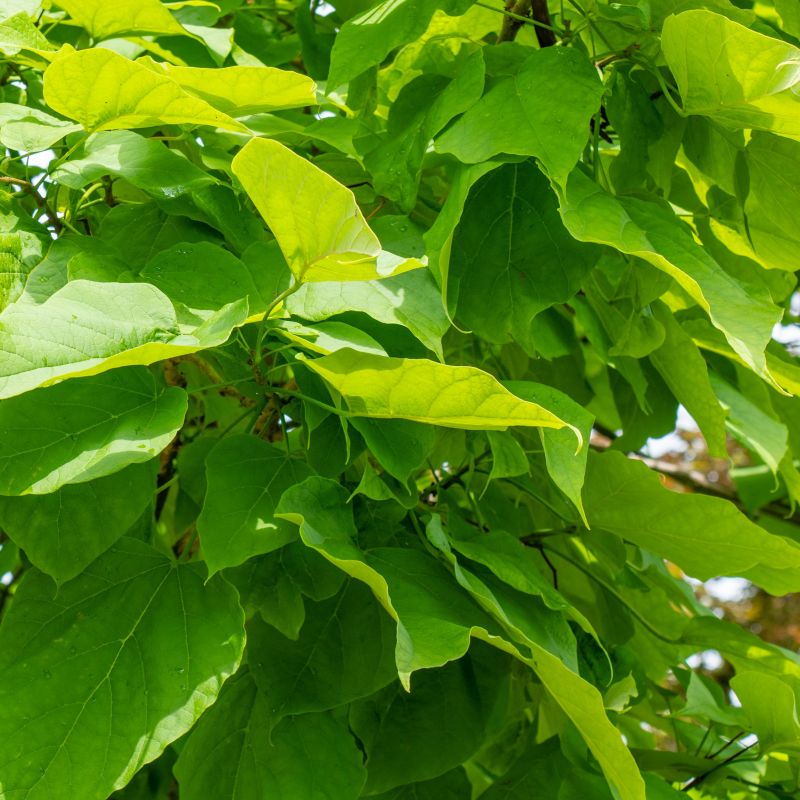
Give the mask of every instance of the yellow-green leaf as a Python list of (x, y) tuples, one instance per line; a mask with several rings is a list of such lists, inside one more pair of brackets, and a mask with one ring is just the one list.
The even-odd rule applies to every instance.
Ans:
[(800, 101), (795, 93), (800, 77), (800, 49), (779, 39), (756, 32), (721, 15), (699, 7), (670, 17), (663, 23), (662, 50), (680, 91), (685, 111), (690, 114), (703, 114), (734, 127), (758, 128), (792, 138), (800, 138)]
[(165, 75), (156, 73), (142, 64), (129, 60), (110, 50), (98, 48), (78, 51), (60, 57), (47, 68), (44, 77), (44, 100), (51, 108), (65, 116), (78, 122), (88, 131), (108, 130), (146, 127), (165, 124), (181, 124), (204, 125), (238, 131), (248, 131), (245, 126), (213, 107), (204, 100), (188, 93), (175, 81)]
[(377, 237), (367, 224), (352, 192), (321, 169), (277, 142), (264, 139), (253, 139), (233, 159), (232, 168), (274, 234), (292, 272), (298, 281), (326, 281), (369, 280), (396, 275), (424, 265), (415, 258), (405, 259), (384, 252)]
[(179, 23), (159, 0), (93, 0), (58, 0), (57, 5), (65, 10), (73, 20), (88, 31), (95, 40), (131, 34), (148, 35), (188, 35), (186, 29)]
[(510, 426), (528, 426), (550, 428), (571, 428), (581, 444), (583, 438), (578, 430), (542, 406), (519, 398), (507, 390), (491, 375), (475, 367), (447, 365), (425, 359), (390, 358), (344, 349), (331, 355), (305, 362), (343, 397), (351, 415), (378, 418), (400, 418), (455, 428), (486, 430), (504, 430)]
[(237, 117), (270, 111), (316, 105), (316, 83), (307, 76), (293, 71), (264, 66), (237, 66), (221, 68), (204, 68), (177, 66), (141, 59), (155, 70), (161, 72), (176, 82), (189, 93), (200, 98), (227, 114)]
[(19, 13), (0, 22), (0, 52), (8, 56), (15, 56), (22, 50), (50, 50), (55, 49), (35, 26), (29, 16), (24, 13)]

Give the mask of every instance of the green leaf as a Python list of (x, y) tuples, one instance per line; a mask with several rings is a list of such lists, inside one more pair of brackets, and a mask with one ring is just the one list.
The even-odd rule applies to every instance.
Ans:
[(169, 199), (185, 193), (192, 193), (215, 182), (211, 176), (194, 165), (176, 151), (168, 149), (162, 144), (129, 131), (108, 131), (90, 135), (83, 148), (82, 157), (67, 161), (54, 172), (53, 179), (74, 189), (81, 189), (105, 175), (125, 178), (131, 184), (158, 198)]
[(619, 733), (606, 716), (600, 692), (564, 660), (575, 640), (565, 642), (559, 627), (568, 629), (563, 618), (532, 606), (530, 599), (496, 580), (492, 575), (478, 577), (463, 566), (453, 554), (441, 528), (428, 526), (429, 537), (434, 545), (443, 552), (453, 566), (458, 583), (467, 590), (484, 609), (494, 617), (523, 648), (522, 652), (516, 648), (510, 651), (534, 670), (549, 693), (578, 730), (600, 765), (606, 777), (622, 800), (645, 800), (644, 784), (634, 761)]
[(463, 800), (471, 791), (471, 786), (462, 768), (456, 768), (434, 779), (404, 785), (372, 797), (376, 800)]
[(766, 130), (792, 138), (800, 138), (799, 102), (794, 90), (800, 78), (800, 50), (788, 43), (752, 30), (719, 14), (700, 7), (672, 16), (665, 21), (662, 34), (662, 50), (682, 97), (684, 110), (689, 114), (702, 114), (734, 127)]
[(47, 149), (67, 135), (80, 130), (80, 126), (57, 118), (37, 109), (11, 103), (0, 103), (0, 142), (6, 147), (23, 152), (33, 152)]
[(493, 531), (471, 538), (458, 537), (449, 542), (457, 552), (472, 561), (485, 566), (504, 582), (518, 591), (542, 598), (547, 607), (554, 610), (566, 610), (570, 605), (552, 586), (551, 582), (541, 574), (537, 557), (534, 552), (508, 533), (500, 531)]
[(130, 529), (152, 502), (155, 487), (156, 461), (152, 460), (144, 464), (133, 464), (118, 472), (85, 483), (66, 485), (51, 494), (16, 497), (0, 497), (0, 525), (12, 540), (20, 547), (35, 566), (61, 584), (75, 577)]
[(300, 344), (305, 348), (319, 354), (326, 355), (345, 348), (350, 348), (356, 351), (379, 355), (386, 355), (385, 349), (371, 336), (358, 328), (343, 322), (335, 321), (323, 322), (308, 326), (293, 321), (277, 320), (269, 328), (285, 337), (290, 341)]
[(255, 608), (263, 619), (282, 633), (286, 638), (296, 641), (305, 620), (305, 609), (304, 596), (320, 602), (334, 596), (341, 587), (345, 579), (344, 575), (315, 551), (306, 547), (301, 541), (295, 541), (271, 553), (251, 559), (239, 567), (227, 570), (226, 576), (236, 587), (246, 609)]
[(225, 686), (219, 699), (192, 732), (181, 752), (175, 770), (183, 800), (206, 800), (210, 797), (238, 800), (255, 800), (259, 798), (307, 798), (311, 800), (357, 800), (366, 777), (361, 754), (346, 727), (326, 714), (307, 714), (289, 718), (274, 730), (269, 727), (270, 712), (266, 699), (257, 689), (250, 674), (244, 670)]
[(435, 11), (440, 10), (447, 14), (456, 16), (464, 13), (470, 6), (470, 0), (385, 0), (382, 3), (347, 21), (335, 39), (331, 55), (331, 66), (327, 83), (329, 89), (334, 89), (351, 80), (369, 68), (381, 62), (396, 47), (420, 36), (426, 29)]
[(224, 307), (200, 326), (181, 331), (172, 305), (167, 297), (151, 284), (105, 283), (74, 280), (37, 305), (20, 302), (8, 306), (0, 315), (4, 336), (0, 346), (0, 398), (8, 398), (41, 386), (47, 386), (69, 377), (88, 376), (123, 366), (147, 364), (222, 344), (234, 328), (243, 324), (247, 316), (247, 303), (243, 300)]
[[(554, 482), (573, 504), (580, 514), (582, 520), (586, 525), (586, 517), (581, 496), (585, 476), (588, 453), (588, 447), (583, 447), (577, 454), (574, 449), (574, 442), (571, 430), (565, 428), (557, 429), (541, 427), (539, 431), (542, 440), (548, 473)], [(573, 426), (572, 430), (578, 430), (582, 441), (589, 442), (594, 418), (591, 414), (567, 395), (549, 386), (526, 381), (507, 381), (504, 385), (516, 395), (531, 402), (538, 401)]]
[(436, 670), (427, 670), (419, 674), (409, 694), (396, 683), (375, 697), (353, 706), (351, 710), (351, 725), (366, 749), (368, 777), (364, 792), (371, 795), (408, 784), (428, 780), (447, 773), (473, 755), (483, 742), (494, 703), (501, 700), (509, 666), (508, 656), (476, 647), (463, 659)]
[(491, 620), (452, 581), (444, 568), (424, 552), (407, 548), (379, 548), (364, 554), (356, 544), (352, 512), (347, 506), (347, 493), (336, 483), (327, 479), (312, 477), (288, 489), (282, 496), (276, 515), (299, 525), (301, 539), (346, 573), (367, 584), (387, 611), (397, 621), (397, 639), (395, 657), (399, 677), (405, 688), (409, 690), (411, 674), (416, 670), (439, 666), (466, 654), (471, 635), (490, 637)]
[(509, 431), (487, 431), (486, 433), (492, 456), (492, 466), (487, 482), (505, 477), (513, 477), (530, 473), (530, 467), (527, 456), (522, 446)]
[(797, 266), (797, 255), (800, 239), (795, 233), (793, 221), (795, 212), (800, 206), (800, 143), (764, 132), (754, 131), (745, 149), (749, 180), (749, 188), (744, 205), (749, 240), (756, 255), (767, 266), (795, 272)]
[(263, 299), (250, 271), (242, 261), (220, 246), (207, 242), (178, 244), (160, 251), (140, 273), (140, 278), (157, 287), (174, 302), (181, 304), (195, 312), (216, 311), (228, 304), (246, 298), (250, 314), (264, 310), (270, 298)]
[(312, 321), (317, 321), (349, 311), (361, 312), (385, 324), (404, 326), (421, 342), (441, 358), (442, 352), (441, 338), (450, 326), (442, 304), (441, 296), (428, 270), (415, 270), (379, 281), (322, 282), (305, 284), (285, 301), (286, 308), (291, 314)]
[(4, 308), (10, 303), (15, 301), (22, 293), (29, 271), (28, 267), (22, 262), (22, 243), (20, 237), (14, 235), (0, 234), (0, 309)]
[(0, 459), (0, 495), (47, 494), (67, 484), (86, 482), (115, 472), (131, 464), (150, 460), (164, 448), (183, 424), (188, 401), (183, 390), (174, 387), (165, 389), (158, 385), (153, 375), (143, 368), (129, 368), (94, 377), (73, 381), (0, 402), (0, 433), (5, 443)]
[(224, 680), (237, 669), (244, 644), (243, 616), (234, 589), (220, 579), (206, 585), (195, 566), (177, 566), (143, 542), (124, 538), (80, 576), (56, 590), (49, 578), (34, 570), (26, 575), (0, 628), (0, 658), (4, 675), (0, 691), (4, 711), (0, 724), (4, 745), (0, 759), (0, 773), (5, 794), (52, 800), (80, 797), (89, 800), (104, 800), (111, 791), (124, 785), (142, 765), (158, 757), (168, 744), (182, 736), (214, 701)]
[(209, 575), (224, 568), (239, 565), (252, 556), (276, 550), (296, 537), (295, 528), (274, 516), (276, 507), (283, 492), (308, 476), (311, 472), (304, 462), (289, 457), (284, 450), (251, 436), (240, 435), (226, 437), (211, 452), (206, 459), (207, 489), (202, 511), (196, 522)]
[(623, 253), (640, 257), (670, 275), (710, 317), (712, 322), (726, 337), (732, 348), (753, 370), (769, 379), (764, 353), (772, 328), (779, 318), (779, 313), (766, 292), (753, 287), (745, 288), (726, 273), (694, 239), (689, 228), (681, 223), (672, 211), (655, 202), (629, 197), (613, 197), (577, 170), (571, 174), (561, 199), (561, 213), (568, 230), (581, 241), (590, 241), (611, 246)]
[(405, 359), (374, 356), (349, 350), (342, 350), (334, 354), (305, 363), (341, 395), (351, 415), (385, 419), (400, 418), (457, 428), (485, 430), (503, 430), (514, 425), (572, 429), (580, 445), (582, 440), (577, 430), (540, 405), (517, 397), (505, 389), (491, 375), (476, 368), (450, 366), (423, 359)]
[(71, 19), (87, 30), (93, 39), (97, 40), (133, 34), (142, 35), (189, 35), (183, 27), (159, 0), (117, 0), (112, 6), (102, 0), (58, 0), (57, 5), (67, 11)]
[(797, 570), (800, 565), (800, 547), (790, 540), (770, 534), (749, 520), (731, 503), (723, 499), (699, 494), (681, 495), (664, 488), (653, 471), (619, 453), (611, 452), (590, 457), (584, 498), (591, 527), (616, 533), (631, 542), (675, 563), (691, 576), (704, 580), (722, 575), (736, 575), (747, 578), (775, 595), (797, 590), (800, 585)]
[(800, 751), (800, 722), (798, 718), (796, 693), (786, 681), (760, 671), (750, 670), (738, 672), (731, 681), (731, 686), (742, 705), (758, 738), (759, 751), (763, 754), (773, 750), (795, 752)]
[(247, 133), (247, 128), (201, 99), (185, 91), (180, 85), (163, 74), (159, 74), (141, 64), (127, 59), (108, 49), (97, 48), (82, 50), (61, 56), (50, 65), (44, 74), (44, 99), (48, 106), (64, 116), (77, 121), (89, 132), (130, 128), (139, 128), (169, 124), (183, 124), (204, 125)]
[(713, 389), (720, 403), (727, 413), (726, 425), (733, 435), (744, 444), (754, 450), (774, 474), (778, 472), (780, 463), (787, 451), (788, 439), (788, 428), (717, 375), (713, 374), (710, 376)]
[(249, 629), (250, 669), (269, 709), (270, 725), (274, 726), (285, 716), (333, 709), (374, 693), (396, 679), (394, 656), (394, 624), (363, 584), (349, 580), (337, 595), (323, 602), (307, 605), (306, 618), (296, 642), (269, 626), (254, 620)]
[(435, 430), (430, 426), (401, 419), (381, 420), (354, 417), (349, 420), (350, 424), (361, 434), (372, 453), (385, 470), (402, 482), (407, 481), (412, 472), (421, 467), (431, 453), (435, 443)]
[(284, 256), (297, 281), (369, 280), (386, 277), (421, 267), (421, 262), (416, 259), (403, 259), (384, 252), (360, 211), (352, 192), (322, 170), (277, 142), (265, 139), (252, 139), (234, 158), (232, 168), (277, 239)]
[(732, 725), (741, 726), (743, 721), (741, 709), (730, 706), (725, 701), (721, 687), (710, 679), (697, 672), (691, 672), (686, 690), (686, 703), (674, 712), (676, 716), (693, 717), (702, 716), (711, 721), (718, 722), (724, 725)]
[(373, 176), (373, 186), (378, 193), (396, 201), (403, 210), (410, 211), (416, 202), (421, 169), (430, 142), (452, 118), (467, 110), (480, 98), (483, 91), (485, 74), (482, 52), (478, 48), (461, 64), (452, 80), (437, 74), (422, 75), (404, 86), (392, 106), (384, 139), (378, 146), (368, 152), (364, 160), (365, 166)]
[[(476, 164), (500, 154), (534, 156), (540, 160), (550, 177), (557, 182), (563, 182), (577, 162), (588, 139), (590, 120), (598, 110), (603, 89), (596, 70), (587, 58), (576, 49), (556, 47), (533, 52), (515, 75), (497, 81), (482, 98), (458, 120), (437, 140), (436, 147), (439, 152), (451, 153), (463, 163)], [(553, 113), (552, 97), (559, 97), (558, 111)]]
[(727, 457), (725, 426), (725, 413), (710, 382), (707, 365), (696, 345), (665, 306), (658, 302), (653, 307), (654, 315), (664, 328), (665, 336), (663, 344), (650, 355), (650, 359), (673, 394), (698, 424), (705, 438), (710, 454), (717, 457)]
[(483, 177), (472, 187), (453, 237), (448, 284), (448, 306), (463, 326), (486, 340), (501, 343), (514, 338), (529, 351), (534, 351), (533, 319), (544, 309), (571, 299), (598, 257), (598, 248), (576, 241), (566, 230), (559, 216), (556, 199), (542, 173), (531, 161), (518, 164), (506, 164)]
[(436, 219), (424, 236), (425, 245), (429, 254), (431, 271), (442, 291), (442, 295), (445, 299), (449, 293), (449, 270), (453, 236), (458, 225), (472, 186), (482, 177), (500, 165), (496, 161), (467, 166), (461, 165), (456, 169), (449, 194)]
[(263, 66), (239, 66), (209, 69), (195, 67), (175, 66), (161, 62), (152, 62), (152, 68), (162, 72), (188, 92), (228, 115), (238, 117), (277, 110), (317, 105), (315, 84), (308, 76), (292, 71)]
[(544, 790), (556, 796), (566, 768), (563, 756), (553, 740), (537, 747), (530, 745), (521, 758), (482, 795), (485, 800), (526, 800)]

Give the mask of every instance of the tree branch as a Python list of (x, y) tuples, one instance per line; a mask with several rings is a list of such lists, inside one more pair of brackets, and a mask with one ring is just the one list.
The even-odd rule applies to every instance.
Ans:
[(547, 5), (547, 0), (507, 0), (504, 20), (498, 39), (498, 43), (513, 41), (522, 25), (528, 22), (534, 25), (539, 46), (543, 48), (554, 45), (557, 41)]
[(32, 183), (26, 180), (21, 179), (8, 176), (0, 176), (0, 183), (15, 185), (21, 188), (22, 191), (32, 196), (39, 210), (43, 212), (57, 234), (62, 230), (62, 223), (50, 207), (45, 198), (40, 195)]

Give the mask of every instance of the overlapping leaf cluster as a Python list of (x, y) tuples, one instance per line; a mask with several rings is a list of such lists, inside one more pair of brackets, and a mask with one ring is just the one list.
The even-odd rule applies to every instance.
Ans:
[[(418, 0), (308, 2), (233, 0), (0, 0), (0, 182), (0, 598), (0, 797), (9, 800), (245, 800), (466, 799), (651, 800), (796, 796), (798, 788), (800, 657), (719, 618), (695, 599), (691, 581), (737, 575), (777, 595), (800, 590), (800, 535), (793, 512), (800, 495), (800, 365), (779, 339), (791, 322), (800, 247), (800, 13), (794, 0), (751, 2)], [(727, 490), (678, 474), (691, 491), (671, 491), (638, 455), (649, 439), (673, 431), (679, 404), (696, 420), (711, 454), (724, 459), (733, 441), (748, 460)], [(717, 650), (733, 669), (717, 681), (688, 666), (690, 655)]]

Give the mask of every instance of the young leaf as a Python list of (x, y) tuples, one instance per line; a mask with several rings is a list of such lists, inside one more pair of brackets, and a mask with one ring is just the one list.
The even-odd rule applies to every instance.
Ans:
[(115, 0), (113, 7), (102, 0), (59, 0), (58, 6), (64, 9), (74, 21), (87, 30), (94, 40), (100, 40), (130, 34), (159, 36), (160, 35), (189, 35), (186, 30), (159, 0)]
[(369, 280), (386, 277), (421, 267), (421, 262), (416, 259), (402, 259), (383, 252), (380, 243), (365, 221), (352, 192), (322, 170), (277, 142), (265, 139), (252, 139), (234, 158), (232, 168), (277, 239), (284, 256), (297, 282), (322, 281)]
[(572, 429), (580, 445), (583, 441), (578, 430), (539, 404), (516, 397), (490, 375), (477, 368), (450, 366), (423, 359), (403, 359), (374, 356), (349, 350), (342, 350), (334, 354), (305, 363), (341, 395), (351, 415), (387, 419), (400, 418), (457, 428), (485, 430), (504, 430), (514, 425)]
[(762, 129), (793, 138), (800, 138), (799, 103), (794, 89), (800, 79), (800, 49), (781, 40), (750, 29), (706, 8), (696, 8), (670, 17), (665, 21), (662, 37), (662, 51), (679, 87), (685, 111), (690, 114), (704, 114), (733, 127)]
[(44, 99), (48, 106), (59, 113), (78, 122), (89, 132), (130, 128), (140, 128), (168, 124), (193, 124), (244, 132), (248, 130), (245, 126), (209, 105), (206, 101), (187, 92), (175, 81), (107, 49), (95, 48), (73, 52), (59, 57), (47, 69), (44, 76)]

